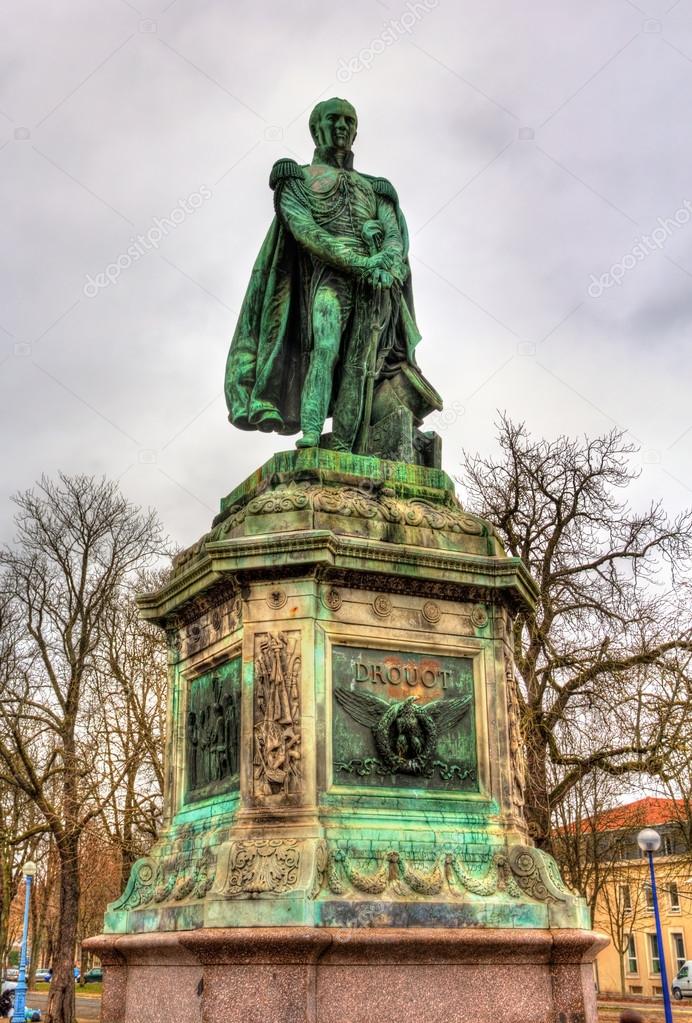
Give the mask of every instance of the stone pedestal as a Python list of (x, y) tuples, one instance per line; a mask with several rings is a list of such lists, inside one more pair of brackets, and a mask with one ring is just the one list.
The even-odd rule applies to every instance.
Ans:
[(508, 558), (489, 524), (461, 509), (448, 476), (436, 469), (317, 449), (278, 454), (226, 498), (209, 534), (177, 558), (171, 580), (161, 591), (140, 598), (143, 615), (168, 630), (170, 678), (164, 829), (150, 855), (136, 863), (124, 894), (108, 908), (104, 936), (90, 945), (107, 963), (104, 1023), (125, 1023), (144, 1014), (252, 1020), (399, 1020), (404, 1010), (432, 1020), (593, 1020), (591, 960), (597, 945), (584, 903), (565, 888), (553, 859), (529, 844), (523, 815), (524, 771), (510, 639), (512, 615), (533, 605), (537, 588), (519, 559)]
[(592, 962), (605, 940), (580, 930), (474, 930), (414, 928), (331, 929), (327, 928), (241, 928), (98, 938), (89, 944), (106, 965), (108, 981), (102, 1016), (104, 1023), (123, 1023), (136, 1017), (139, 1023), (210, 1023), (217, 1020), (233, 1023), (399, 1023), (581, 1023), (597, 1019)]

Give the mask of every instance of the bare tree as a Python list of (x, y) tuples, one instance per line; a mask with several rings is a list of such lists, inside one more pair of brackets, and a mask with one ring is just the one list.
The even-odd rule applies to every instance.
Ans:
[[(589, 906), (593, 922), (597, 903), (602, 890), (609, 882), (616, 861), (611, 856), (611, 844), (606, 841), (600, 823), (603, 813), (615, 805), (623, 794), (620, 780), (596, 769), (573, 786), (553, 809), (552, 850), (561, 866), (564, 880), (583, 897)], [(550, 764), (552, 776), (556, 772)]]
[(687, 582), (692, 552), (692, 516), (685, 512), (671, 522), (659, 502), (635, 513), (621, 495), (637, 476), (629, 462), (635, 450), (618, 430), (594, 439), (574, 440), (563, 436), (552, 442), (532, 438), (525, 427), (502, 416), (499, 425), (500, 457), (465, 456), (463, 481), (468, 507), (492, 521), (508, 553), (523, 559), (539, 586), (540, 594), (536, 615), (518, 614), (512, 628), (527, 760), (526, 810), (531, 834), (539, 845), (550, 846), (551, 810), (594, 768), (617, 777), (640, 771), (656, 774), (664, 769), (664, 751), (686, 742), (692, 634)]
[(23, 873), (22, 869), (25, 862), (34, 857), (39, 836), (45, 831), (45, 824), (36, 812), (36, 808), (21, 790), (0, 781), (0, 971), (5, 967), (11, 945), (10, 914), (12, 903), (18, 893)]
[(602, 846), (602, 854), (609, 864), (608, 881), (601, 889), (599, 903), (604, 911), (608, 924), (608, 933), (619, 958), (620, 991), (624, 996), (626, 983), (626, 959), (629, 949), (630, 938), (643, 924), (650, 927), (650, 919), (647, 915), (646, 886), (640, 882), (623, 856), (619, 847), (616, 843), (608, 847)]
[(111, 798), (103, 803), (101, 816), (102, 824), (112, 843), (120, 850), (122, 888), (127, 881), (132, 864), (149, 849), (155, 838), (160, 822), (163, 791), (163, 751), (165, 736), (167, 689), (167, 654), (164, 632), (142, 619), (136, 604), (136, 594), (161, 586), (168, 575), (167, 571), (138, 576), (119, 590), (104, 620), (103, 641), (100, 648), (99, 685), (93, 701), (90, 730), (109, 782)]
[(0, 551), (2, 601), (21, 628), (12, 645), (16, 669), (0, 696), (0, 782), (18, 787), (35, 803), (53, 837), (60, 867), (59, 920), (48, 1009), (50, 1023), (74, 1023), (74, 986), (73, 967), (80, 901), (79, 844), (85, 826), (97, 815), (109, 794), (107, 781), (90, 755), (92, 745), (83, 727), (84, 696), (97, 674), (97, 653), (102, 639), (104, 618), (124, 577), (142, 568), (163, 551), (161, 528), (153, 512), (144, 513), (127, 502), (113, 483), (88, 477), (61, 475), (56, 482), (43, 478), (35, 489), (17, 495), (16, 544)]

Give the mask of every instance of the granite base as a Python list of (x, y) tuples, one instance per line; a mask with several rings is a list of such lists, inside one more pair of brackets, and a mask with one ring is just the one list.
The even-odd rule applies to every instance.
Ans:
[(102, 935), (85, 943), (106, 968), (101, 1017), (104, 1023), (281, 1023), (423, 1023), (596, 1023), (596, 1002), (592, 961), (608, 939), (594, 932), (574, 930), (388, 929), (295, 928), (215, 929), (132, 935)]

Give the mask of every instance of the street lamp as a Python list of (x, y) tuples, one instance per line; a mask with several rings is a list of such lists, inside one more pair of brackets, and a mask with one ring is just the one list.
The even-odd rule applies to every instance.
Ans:
[(655, 830), (647, 828), (639, 832), (637, 836), (637, 842), (641, 850), (647, 854), (649, 866), (656, 931), (664, 1005), (665, 1023), (673, 1023), (672, 1013), (665, 960), (664, 947), (659, 911), (653, 859), (653, 853), (661, 847), (661, 837)]
[(25, 1017), (27, 984), (26, 979), (28, 933), (31, 883), (37, 869), (35, 863), (29, 861), (24, 864), (23, 871), (25, 882), (25, 900), (23, 926), (18, 978), (15, 994), (13, 1013), (13, 1020), (24, 1023)]

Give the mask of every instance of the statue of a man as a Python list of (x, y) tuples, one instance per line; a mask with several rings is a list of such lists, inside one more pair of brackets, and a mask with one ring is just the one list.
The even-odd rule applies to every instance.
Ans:
[[(336, 98), (317, 104), (310, 117), (310, 129), (316, 147), (311, 165), (301, 166), (289, 158), (275, 162), (270, 179), (277, 214), (257, 259), (229, 353), (225, 386), (230, 421), (240, 428), (287, 434), (303, 431), (296, 446), (308, 447), (326, 443), (335, 450), (391, 455), (378, 449), (371, 430), (376, 421), (395, 412), (408, 417), (408, 433), (432, 408), (441, 408), (440, 398), (418, 371), (413, 351), (421, 337), (415, 324), (408, 259), (408, 234), (393, 186), (386, 180), (354, 171), (352, 148), (357, 129), (356, 111), (347, 101)], [(322, 437), (325, 420), (331, 415), (333, 429), (328, 440)]]

